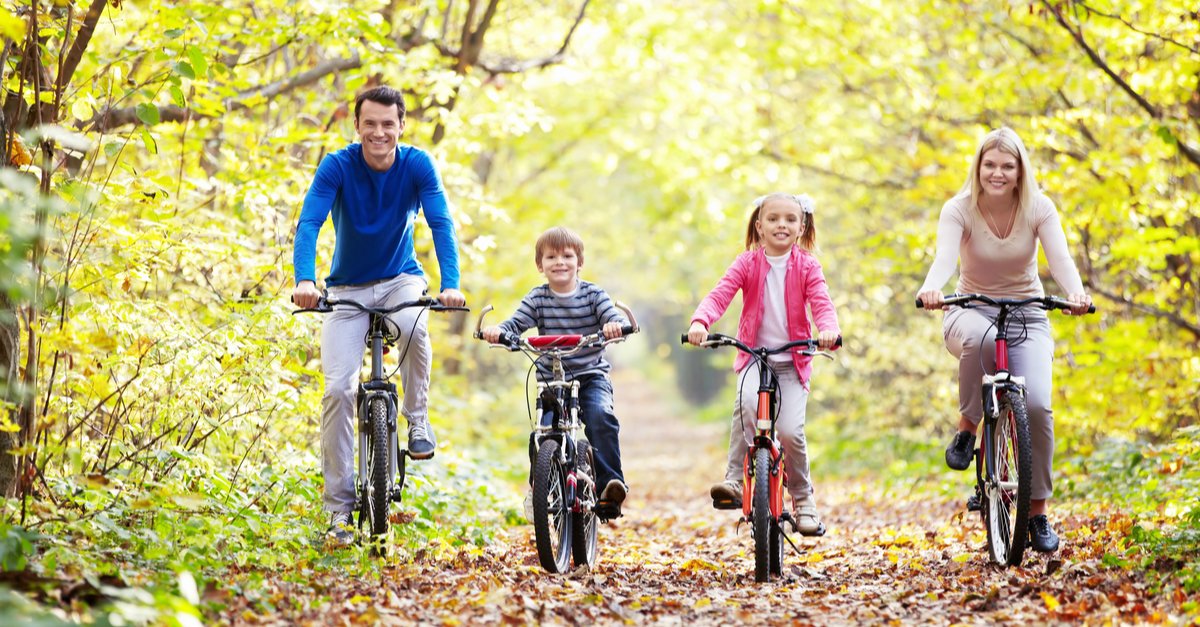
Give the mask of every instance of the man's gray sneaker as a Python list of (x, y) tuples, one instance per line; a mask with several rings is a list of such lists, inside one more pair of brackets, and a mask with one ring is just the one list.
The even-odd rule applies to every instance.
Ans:
[(408, 437), (408, 455), (415, 460), (425, 460), (433, 457), (436, 449), (436, 438), (427, 418), (409, 420)]
[(327, 544), (337, 547), (343, 547), (351, 545), (354, 541), (355, 533), (353, 523), (353, 517), (351, 512), (332, 512), (330, 528), (327, 533)]

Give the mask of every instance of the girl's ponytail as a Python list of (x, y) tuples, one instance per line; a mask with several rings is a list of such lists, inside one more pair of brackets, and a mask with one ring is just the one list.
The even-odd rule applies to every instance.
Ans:
[(756, 226), (764, 197), (758, 199), (756, 199), (754, 209), (750, 216), (747, 228), (745, 244), (745, 250), (749, 251), (755, 248), (760, 243)]

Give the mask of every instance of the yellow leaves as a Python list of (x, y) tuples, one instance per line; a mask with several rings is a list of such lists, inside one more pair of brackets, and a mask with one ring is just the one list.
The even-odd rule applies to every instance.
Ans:
[(720, 570), (720, 566), (716, 564), (700, 558), (692, 558), (683, 563), (680, 567), (685, 571), (694, 572), (702, 570), (709, 571), (715, 571)]
[(17, 167), (29, 165), (32, 161), (32, 156), (19, 135), (13, 135), (12, 152), (10, 159), (10, 164)]
[(1060, 603), (1056, 597), (1046, 592), (1039, 592), (1040, 595), (1047, 609), (1052, 612), (1056, 610), (1060, 607)]
[(18, 42), (25, 38), (26, 26), (25, 21), (12, 14), (6, 7), (0, 7), (0, 38), (4, 38), (9, 40)]

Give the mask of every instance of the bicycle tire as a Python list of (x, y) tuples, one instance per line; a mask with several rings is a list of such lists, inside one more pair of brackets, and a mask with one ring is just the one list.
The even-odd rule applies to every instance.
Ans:
[(559, 459), (559, 444), (556, 440), (545, 439), (539, 448), (533, 477), (533, 499), (535, 540), (540, 563), (549, 573), (567, 573), (571, 556), (571, 517), (567, 500), (565, 472)]
[(390, 497), (390, 462), (389, 458), (390, 436), (388, 421), (388, 406), (384, 397), (378, 396), (370, 399), (368, 409), (370, 436), (370, 457), (368, 468), (370, 479), (370, 488), (366, 499), (370, 512), (371, 536), (380, 536), (387, 533), (389, 524), (388, 520)]
[(770, 454), (766, 448), (759, 448), (754, 451), (754, 469), (751, 516), (755, 553), (755, 582), (768, 582), (770, 574), (770, 546), (771, 514), (769, 506)]
[[(573, 560), (576, 567), (585, 565), (590, 566), (595, 565), (597, 553), (598, 518), (593, 506), (580, 511), (572, 513), (572, 540), (571, 544)], [(589, 443), (582, 439), (577, 443), (576, 466), (576, 477), (586, 477), (587, 481), (583, 480), (577, 482), (578, 500), (585, 503), (596, 503), (598, 499), (596, 495), (593, 453)]]
[(999, 418), (994, 425), (985, 424), (986, 450), (984, 511), (990, 557), (994, 563), (1009, 566), (1020, 566), (1028, 539), (1028, 519), (1030, 507), (1032, 475), (1032, 448), (1025, 399), (1019, 391), (1007, 390), (999, 398)]

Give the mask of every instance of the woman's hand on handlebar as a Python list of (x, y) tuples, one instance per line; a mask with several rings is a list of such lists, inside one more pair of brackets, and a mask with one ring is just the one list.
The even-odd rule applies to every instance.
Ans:
[(828, 351), (839, 345), (838, 340), (840, 336), (837, 332), (829, 331), (819, 331), (817, 337), (819, 349)]
[(695, 346), (700, 346), (703, 342), (707, 340), (709, 333), (707, 328), (700, 321), (694, 321), (690, 326), (687, 334), (688, 342)]
[(916, 298), (921, 301), (925, 309), (932, 310), (942, 309), (944, 306), (944, 296), (940, 290), (928, 290), (919, 293)]
[(1072, 294), (1066, 298), (1074, 306), (1066, 312), (1070, 315), (1083, 315), (1088, 313), (1089, 308), (1092, 304), (1092, 299), (1088, 294), (1084, 293)]
[(447, 288), (442, 290), (437, 299), (442, 305), (452, 307), (461, 307), (465, 305), (466, 301), (465, 297), (459, 290), (452, 288)]
[(305, 280), (298, 283), (295, 287), (292, 294), (292, 302), (302, 309), (312, 309), (316, 308), (322, 295), (321, 291), (317, 289), (315, 282), (309, 280)]

